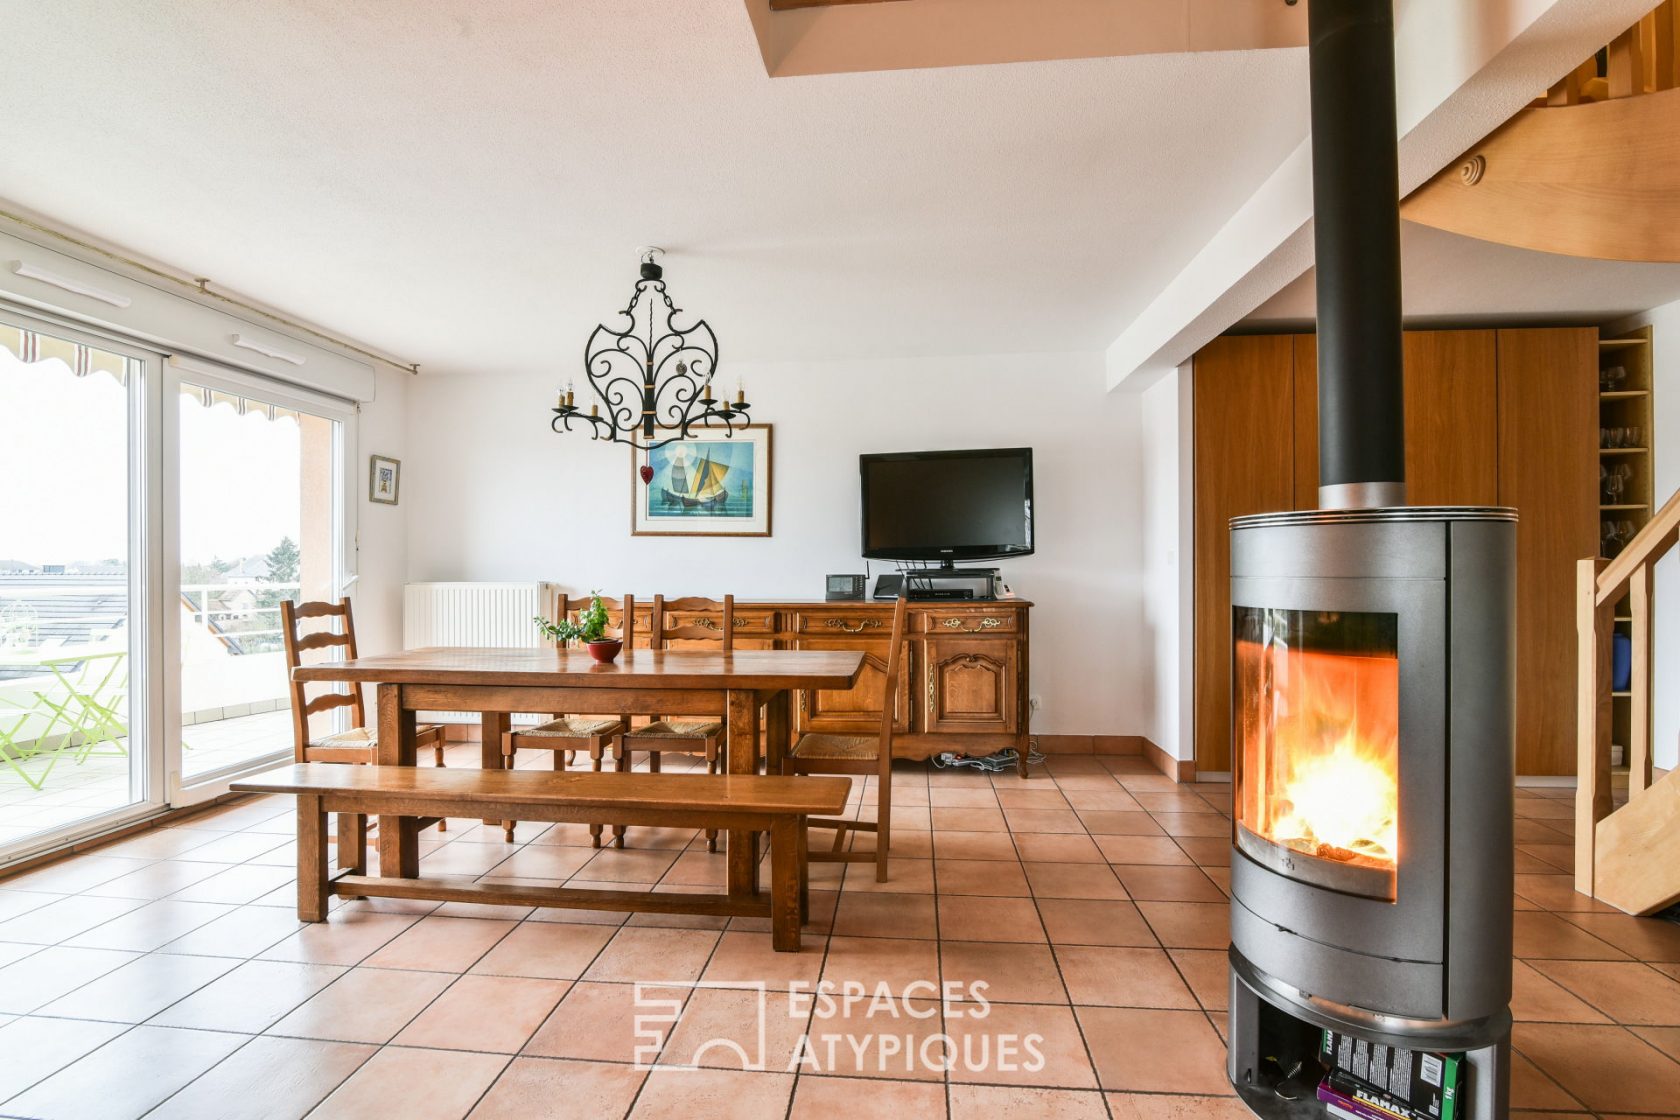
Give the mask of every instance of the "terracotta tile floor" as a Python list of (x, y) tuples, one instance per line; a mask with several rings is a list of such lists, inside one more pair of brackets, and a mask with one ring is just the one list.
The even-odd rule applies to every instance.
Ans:
[[(386, 902), (336, 902), (329, 923), (301, 928), (292, 916), (290, 803), (272, 799), (245, 802), (0, 883), (0, 1116), (77, 1120), (138, 1118), (455, 1117), (840, 1117), (864, 1115), (1140, 1120), (1243, 1117), (1223, 1078), (1228, 786), (1176, 787), (1137, 759), (1054, 756), (1031, 780), (903, 766), (894, 785), (900, 815), (891, 883), (876, 885), (869, 867), (814, 867), (813, 918), (802, 955), (773, 954), (763, 922)], [(1568, 789), (1519, 791), (1514, 1117), (1680, 1116), (1680, 925), (1624, 917), (1572, 892)], [(515, 844), (464, 819), (423, 837), (424, 866), (436, 873), (661, 889), (718, 889), (723, 863), (688, 832), (631, 829), (629, 850), (593, 852), (583, 827), (520, 825)], [(900, 1002), (823, 1006), (799, 994), (819, 980), (917, 996)], [(915, 1056), (941, 1034), (960, 1062), (947, 1073)], [(768, 1069), (745, 1072), (734, 1048), (762, 1048)], [(1025, 1062), (1007, 1049), (1030, 1037), (1042, 1061)], [(872, 815), (873, 789), (858, 787), (853, 810)], [(665, 1017), (637, 1023), (652, 1005), (670, 1009)], [(790, 1074), (803, 1037), (813, 1045)]]

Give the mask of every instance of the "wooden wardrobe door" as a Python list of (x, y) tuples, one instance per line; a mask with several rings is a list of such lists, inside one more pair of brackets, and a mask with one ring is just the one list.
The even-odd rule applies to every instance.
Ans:
[(1316, 335), (1305, 334), (1296, 337), (1293, 374), (1294, 396), (1293, 410), (1294, 432), (1294, 449), (1292, 459), (1293, 509), (1318, 509), (1318, 426), (1316, 354)]
[[(1497, 346), (1493, 330), (1455, 330), (1404, 332), (1404, 360), (1405, 458), (1408, 505), (1493, 505), (1498, 501)], [(1318, 426), (1315, 336), (1300, 336), (1296, 343), (1294, 491), (1295, 509), (1309, 509), (1317, 507)]]
[(1496, 336), (1493, 330), (1411, 331), (1404, 334), (1404, 380), (1407, 499), (1410, 505), (1494, 505), (1498, 499), (1498, 393)]
[(1230, 704), (1231, 636), (1229, 518), (1243, 514), (1287, 510), (1292, 502), (1294, 336), (1220, 336), (1195, 356), (1193, 370), (1194, 490), (1194, 581), (1195, 759), (1199, 773), (1230, 771)]
[(1574, 773), (1576, 744), (1576, 641), (1574, 589), (1576, 561), (1597, 555), (1597, 331), (1589, 328), (1499, 330), (1498, 334), (1499, 504), (1517, 508), (1516, 711), (1517, 774), (1558, 775)]

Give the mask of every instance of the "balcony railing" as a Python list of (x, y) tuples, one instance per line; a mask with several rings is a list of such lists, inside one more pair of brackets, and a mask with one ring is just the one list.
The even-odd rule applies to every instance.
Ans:
[[(41, 740), (64, 735), (73, 724), (75, 740), (97, 735), (111, 741), (126, 736), (129, 686), (128, 645), (128, 584), (123, 576), (0, 575), (0, 715), (9, 716), (11, 731), (0, 719), (0, 736), (7, 736), (14, 751), (39, 750)], [(286, 683), (279, 604), (300, 594), (299, 583), (225, 582), (181, 586), (181, 664), (178, 674), (183, 725), (201, 724), (283, 707)]]

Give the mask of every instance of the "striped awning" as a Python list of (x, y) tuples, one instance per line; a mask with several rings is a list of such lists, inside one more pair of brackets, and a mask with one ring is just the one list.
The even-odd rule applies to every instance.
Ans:
[(298, 420), (298, 412), (264, 401), (243, 397), (235, 394), (183, 382), (180, 386), (181, 395), (208, 408), (220, 405), (230, 406), (241, 416), (253, 413), (263, 416), (270, 420), (287, 419)]
[(101, 373), (111, 376), (120, 384), (125, 384), (128, 360), (125, 356), (94, 347), (0, 323), (0, 346), (12, 352), (21, 362), (32, 363), (57, 359), (62, 362), (79, 378)]
[[(0, 323), (0, 346), (11, 352), (22, 362), (31, 363), (59, 360), (77, 377), (86, 377), (98, 373), (109, 375), (120, 385), (126, 385), (129, 358), (88, 345)], [(181, 395), (208, 408), (219, 405), (230, 406), (240, 415), (255, 413), (272, 420), (287, 419), (297, 420), (297, 412), (267, 402), (183, 382), (180, 387)]]

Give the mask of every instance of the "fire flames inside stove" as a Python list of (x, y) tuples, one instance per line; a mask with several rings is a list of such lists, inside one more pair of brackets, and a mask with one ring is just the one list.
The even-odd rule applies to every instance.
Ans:
[[(1391, 615), (1309, 615), (1273, 610), (1258, 612), (1246, 627), (1240, 618), (1235, 653), (1241, 828), (1270, 844), (1319, 860), (1372, 871), (1391, 884), (1399, 856), (1398, 749), (1399, 667)], [(1292, 872), (1297, 861), (1281, 860)], [(1377, 888), (1391, 895), (1391, 885)]]

